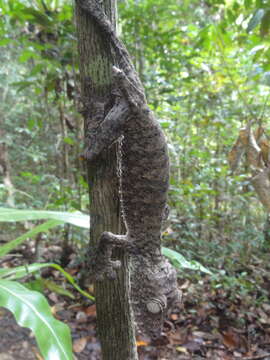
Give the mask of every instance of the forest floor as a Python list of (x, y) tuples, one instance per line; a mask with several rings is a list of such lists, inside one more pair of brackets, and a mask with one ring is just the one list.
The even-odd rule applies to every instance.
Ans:
[[(229, 290), (228, 286), (214, 286), (209, 277), (201, 277), (196, 279), (190, 275), (179, 281), (179, 287), (183, 293), (183, 302), (169, 314), (164, 325), (164, 336), (153, 343), (146, 339), (138, 338), (137, 343), (140, 360), (178, 360), (200, 359), (223, 360), (240, 359), (251, 360), (270, 359), (270, 304), (268, 300), (270, 296), (270, 277), (266, 276), (266, 270), (264, 270), (264, 298), (258, 303), (258, 292), (243, 293)], [(100, 346), (96, 333), (96, 312), (95, 305), (89, 303), (76, 293), (74, 299), (47, 290), (46, 294), (56, 318), (63, 321), (69, 325), (72, 334), (75, 359), (80, 360), (101, 360)], [(0, 307), (0, 360), (42, 360), (33, 336), (30, 331), (17, 325), (12, 315), (4, 309)], [(48, 270), (42, 275), (62, 286), (65, 281), (59, 272)], [(13, 261), (10, 257), (4, 266), (12, 266)], [(68, 269), (74, 276), (79, 269)], [(254, 276), (258, 268), (254, 262), (254, 272), (249, 276)], [(14, 262), (18, 265), (18, 259)]]

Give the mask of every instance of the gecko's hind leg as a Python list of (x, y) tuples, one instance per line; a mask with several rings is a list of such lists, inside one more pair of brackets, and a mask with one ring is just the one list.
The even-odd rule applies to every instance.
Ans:
[(116, 275), (115, 269), (117, 269), (121, 266), (121, 262), (118, 260), (111, 260), (113, 248), (128, 248), (129, 242), (126, 235), (116, 235), (112, 233), (108, 232), (104, 232), (100, 237), (96, 252), (94, 257), (92, 266), (94, 275), (96, 281), (102, 281), (106, 277), (110, 279), (115, 279)]

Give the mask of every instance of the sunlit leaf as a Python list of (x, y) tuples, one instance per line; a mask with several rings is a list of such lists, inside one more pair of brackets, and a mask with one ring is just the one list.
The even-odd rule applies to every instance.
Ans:
[(188, 269), (202, 272), (210, 275), (214, 274), (212, 272), (199, 263), (195, 261), (190, 261), (186, 260), (184, 256), (177, 252), (171, 249), (164, 247), (162, 247), (162, 252), (164, 256), (168, 257), (174, 266), (179, 269), (184, 269), (184, 268)]
[(21, 244), (26, 240), (37, 235), (38, 234), (42, 232), (45, 232), (52, 228), (53, 228), (61, 224), (63, 224), (63, 222), (58, 220), (50, 220), (38, 226), (25, 233), (17, 238), (9, 242), (4, 245), (0, 246), (0, 257), (5, 255), (14, 249)]
[(0, 306), (5, 307), (13, 313), (18, 324), (32, 330), (36, 338), (37, 343), (42, 354), (45, 360), (73, 360), (71, 338), (69, 328), (63, 323), (57, 320), (53, 317), (48, 303), (44, 296), (37, 292), (29, 290), (20, 284), (6, 280), (0, 280)]
[(13, 280), (17, 280), (22, 278), (28, 275), (36, 272), (42, 269), (47, 267), (51, 267), (61, 272), (63, 275), (76, 290), (84, 296), (90, 299), (90, 300), (94, 300), (94, 297), (79, 287), (73, 277), (60, 266), (60, 265), (52, 263), (35, 263), (33, 264), (5, 269), (0, 269), (0, 278), (4, 279)]
[(90, 223), (89, 216), (85, 214), (78, 212), (64, 212), (36, 210), (23, 210), (7, 208), (0, 208), (0, 222), (6, 222), (23, 221), (30, 220), (51, 219), (58, 220), (64, 222), (66, 222), (79, 227), (86, 228), (90, 228)]

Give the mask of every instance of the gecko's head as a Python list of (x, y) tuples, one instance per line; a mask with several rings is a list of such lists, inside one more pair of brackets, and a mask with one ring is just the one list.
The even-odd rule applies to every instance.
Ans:
[(160, 337), (162, 333), (164, 320), (168, 311), (175, 303), (180, 301), (180, 291), (178, 290), (177, 283), (176, 271), (166, 259), (162, 257), (159, 261), (152, 262), (150, 259), (146, 259), (143, 257), (138, 257), (133, 261), (132, 280), (132, 289), (133, 307), (136, 321), (139, 332), (140, 332), (149, 336), (153, 339)]

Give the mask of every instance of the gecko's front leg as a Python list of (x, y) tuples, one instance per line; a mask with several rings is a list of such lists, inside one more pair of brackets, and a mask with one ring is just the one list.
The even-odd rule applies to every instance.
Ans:
[[(94, 161), (102, 151), (107, 148), (123, 134), (123, 126), (129, 115), (129, 108), (125, 100), (118, 97), (114, 105), (103, 120), (99, 124), (97, 127), (88, 129), (86, 137), (86, 148), (82, 156), (89, 162)], [(111, 259), (112, 255), (112, 251), (114, 247), (122, 247), (127, 241), (124, 235), (115, 235), (105, 231), (101, 236), (97, 245), (96, 249), (92, 249), (90, 257), (90, 271), (94, 280), (99, 281), (104, 279), (104, 277), (111, 278), (115, 278), (116, 274), (115, 269), (119, 268), (121, 264), (119, 261), (114, 261)]]
[(115, 270), (121, 266), (121, 262), (117, 260), (111, 260), (113, 248), (117, 248), (126, 249), (129, 251), (131, 246), (129, 241), (127, 235), (118, 235), (108, 232), (104, 232), (101, 236), (99, 240), (98, 245), (91, 260), (93, 261), (90, 265), (91, 271), (95, 281), (102, 281), (105, 277), (113, 280), (116, 276)]
[(122, 135), (123, 126), (126, 120), (129, 115), (129, 109), (127, 104), (124, 99), (118, 99), (118, 100), (97, 128), (94, 129), (86, 135), (86, 148), (83, 153), (82, 157), (91, 162), (96, 159), (99, 154), (105, 149), (107, 148)]

